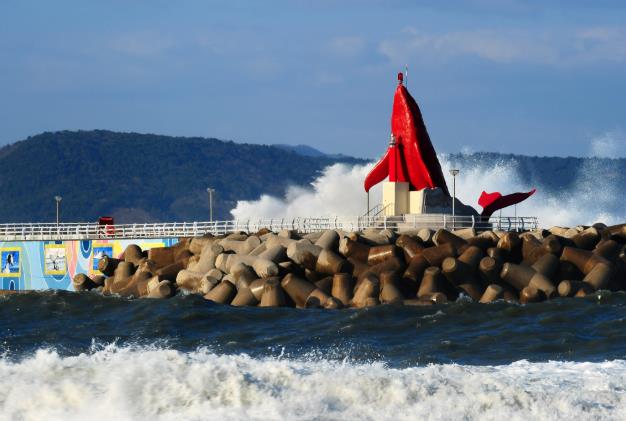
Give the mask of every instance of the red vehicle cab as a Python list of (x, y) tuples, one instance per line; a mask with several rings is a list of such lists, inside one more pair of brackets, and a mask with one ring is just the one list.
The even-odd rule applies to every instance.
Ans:
[(98, 218), (98, 234), (106, 236), (113, 236), (115, 233), (114, 218), (109, 216), (102, 216)]

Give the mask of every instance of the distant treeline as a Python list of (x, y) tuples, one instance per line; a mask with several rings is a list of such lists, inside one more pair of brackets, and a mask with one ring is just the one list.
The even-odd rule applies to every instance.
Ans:
[[(52, 222), (55, 218), (55, 195), (62, 195), (61, 212), (62, 221), (95, 221), (99, 215), (113, 215), (118, 222), (187, 221), (208, 220), (208, 186), (216, 189), (214, 200), (214, 218), (230, 218), (229, 212), (239, 200), (254, 200), (265, 194), (283, 196), (288, 185), (308, 185), (326, 166), (338, 162), (357, 164), (365, 161), (349, 157), (318, 154), (311, 148), (242, 144), (210, 138), (188, 138), (97, 130), (93, 131), (66, 131), (40, 134), (0, 149), (0, 192), (2, 199), (0, 222)], [(597, 182), (600, 189), (604, 183), (620, 183), (626, 186), (626, 159), (553, 158), (506, 155), (494, 153), (476, 153), (469, 155), (451, 155), (452, 160), (463, 160), (465, 166), (475, 164), (489, 167), (498, 162), (516, 165), (524, 182), (548, 190), (568, 189), (579, 181), (581, 173), (589, 172), (589, 182)]]
[(120, 222), (173, 221), (209, 220), (207, 186), (216, 189), (214, 200), (214, 218), (230, 218), (229, 210), (233, 208), (237, 200), (256, 199), (263, 193), (281, 196), (289, 185), (308, 185), (323, 168), (336, 162), (359, 163), (364, 161), (352, 158), (306, 157), (280, 147), (237, 143), (204, 138), (189, 138), (96, 130), (92, 131), (66, 131), (40, 134), (4, 147), (0, 149), (0, 192), (2, 199), (0, 210), (0, 222), (52, 222), (55, 218), (55, 195), (62, 195), (62, 221), (95, 221), (99, 215), (113, 215)]
[(498, 164), (516, 169), (517, 174), (523, 183), (553, 193), (565, 190), (571, 191), (580, 188), (582, 184), (586, 184), (588, 192), (594, 190), (593, 185), (599, 191), (609, 185), (614, 186), (626, 186), (626, 158), (613, 159), (603, 158), (557, 157), (544, 157), (482, 152), (469, 154), (451, 154), (450, 158), (452, 162), (462, 161), (465, 167), (480, 166), (486, 168), (491, 168)]

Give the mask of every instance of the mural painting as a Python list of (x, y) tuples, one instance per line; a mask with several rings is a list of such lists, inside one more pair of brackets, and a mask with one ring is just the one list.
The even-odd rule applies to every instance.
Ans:
[(105, 255), (118, 258), (129, 244), (138, 244), (144, 251), (152, 248), (170, 246), (178, 242), (176, 238), (157, 239), (96, 240), (46, 241), (22, 241), (0, 242), (0, 289), (28, 290), (59, 289), (73, 290), (71, 280), (77, 273), (100, 274), (97, 269), (98, 261)]

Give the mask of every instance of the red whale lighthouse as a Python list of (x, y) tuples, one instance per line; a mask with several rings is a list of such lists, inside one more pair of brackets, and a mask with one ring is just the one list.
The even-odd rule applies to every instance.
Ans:
[(388, 178), (388, 182), (383, 184), (383, 204), (387, 208), (386, 214), (422, 213), (424, 199), (422, 191), (426, 189), (432, 189), (439, 188), (445, 199), (449, 200), (449, 194), (442, 170), (426, 128), (419, 108), (415, 100), (410, 94), (403, 83), (403, 73), (398, 73), (398, 85), (394, 97), (391, 121), (391, 133), (389, 146), (385, 154), (365, 178), (364, 187), (367, 192), (375, 185)]
[(419, 107), (404, 85), (402, 73), (398, 73), (398, 85), (395, 93), (391, 121), (391, 139), (388, 150), (383, 157), (366, 177), (364, 185), (366, 191), (369, 191), (371, 187), (388, 177), (390, 182), (408, 182), (411, 191), (439, 187), (449, 196), (448, 189), (438, 160), (423, 120)]
[[(395, 93), (391, 121), (391, 133), (389, 147), (384, 155), (365, 178), (364, 185), (366, 193), (375, 185), (388, 178), (383, 184), (383, 204), (386, 215), (420, 214), (425, 213), (445, 214), (450, 212), (452, 202), (440, 164), (424, 123), (419, 107), (404, 85), (402, 73), (398, 73), (398, 85)], [(498, 192), (490, 193), (483, 192), (478, 202), (484, 209), (481, 216), (487, 219), (497, 210), (520, 202), (531, 196), (536, 190), (503, 195)], [(475, 209), (462, 203), (456, 197), (455, 204), (458, 215), (478, 215)]]

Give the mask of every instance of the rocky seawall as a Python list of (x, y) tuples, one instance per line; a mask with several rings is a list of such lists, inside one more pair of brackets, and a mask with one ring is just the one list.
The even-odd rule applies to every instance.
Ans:
[(583, 297), (598, 290), (626, 291), (626, 224), (611, 226), (596, 224), (571, 228), (555, 227), (550, 229), (523, 233), (466, 229), (454, 231), (425, 229), (399, 234), (389, 230), (370, 230), (350, 233), (330, 230), (303, 235), (290, 231), (274, 233), (264, 229), (255, 234), (235, 233), (220, 237), (208, 236), (182, 239), (177, 245), (144, 251), (132, 244), (117, 258), (104, 256), (97, 266), (102, 275), (90, 276), (77, 274), (72, 282), (76, 291), (93, 290), (124, 297), (147, 298), (167, 298), (179, 293), (198, 294), (217, 303), (239, 306), (316, 308), (335, 309), (349, 307), (363, 308), (385, 304), (422, 306), (454, 301), (463, 296), (485, 304), (500, 299), (523, 303), (538, 302), (557, 297)]

